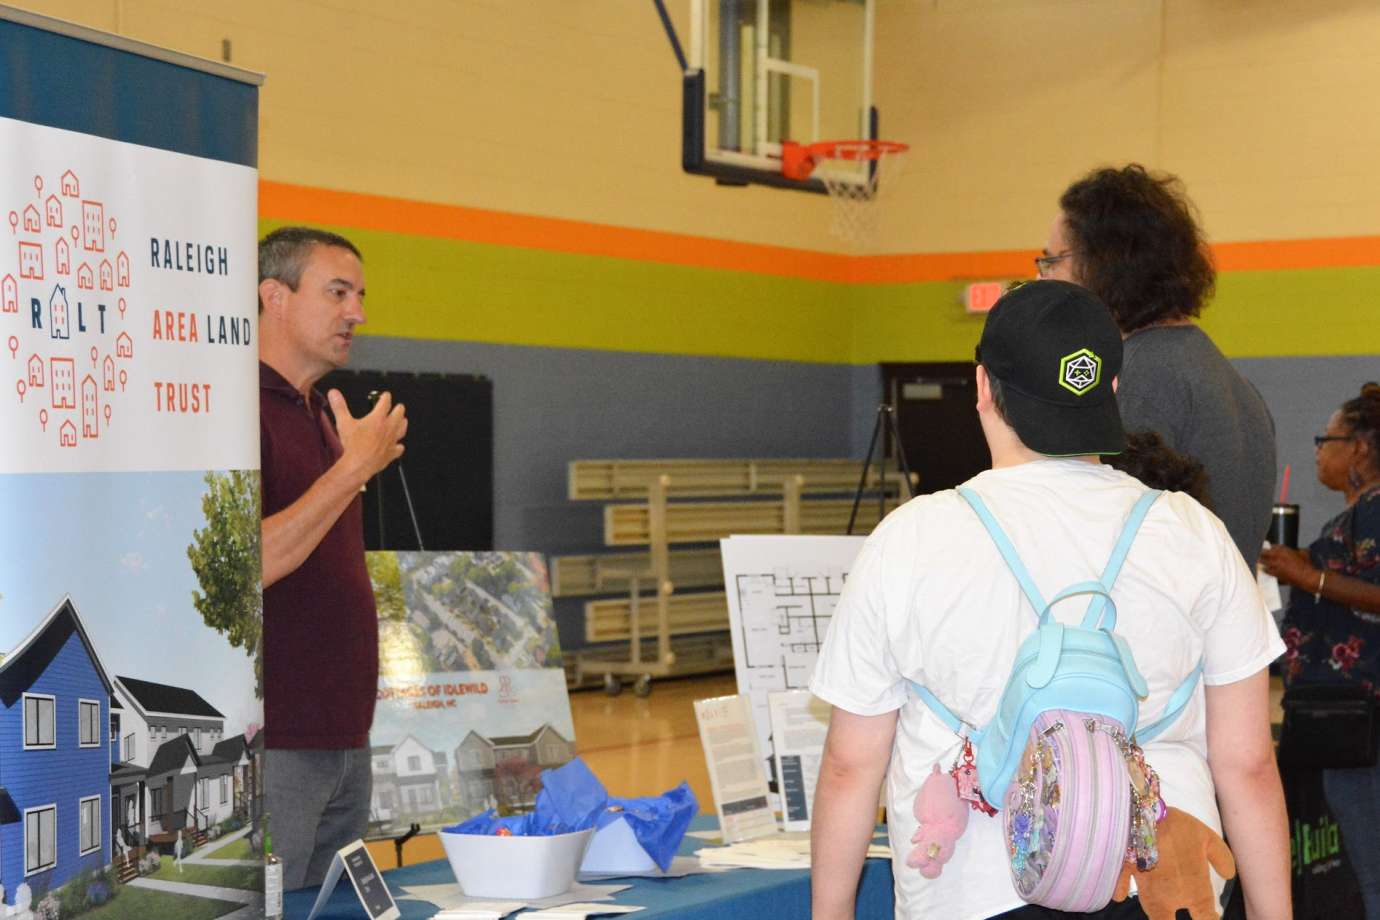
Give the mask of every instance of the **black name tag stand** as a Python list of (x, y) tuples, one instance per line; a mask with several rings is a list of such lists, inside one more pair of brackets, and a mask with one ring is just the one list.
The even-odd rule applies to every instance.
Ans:
[(332, 861), (307, 920), (313, 920), (329, 900), (342, 874), (349, 878), (357, 897), (369, 920), (398, 920), (401, 914), (367, 848), (362, 840), (358, 840), (337, 851)]

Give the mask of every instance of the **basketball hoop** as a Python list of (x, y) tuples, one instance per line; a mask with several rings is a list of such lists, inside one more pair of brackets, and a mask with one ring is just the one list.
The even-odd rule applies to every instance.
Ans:
[(860, 246), (870, 245), (876, 238), (880, 214), (880, 200), (900, 179), (909, 145), (900, 142), (877, 140), (843, 140), (839, 141), (823, 141), (806, 145), (788, 141), (782, 143), (782, 173), (786, 178), (803, 182), (813, 176), (823, 183), (835, 206), (830, 229), (832, 234)]

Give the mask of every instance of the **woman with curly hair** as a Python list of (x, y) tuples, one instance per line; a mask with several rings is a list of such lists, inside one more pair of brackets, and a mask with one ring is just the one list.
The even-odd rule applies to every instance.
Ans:
[(1215, 287), (1215, 271), (1192, 205), (1177, 178), (1132, 164), (1120, 169), (1100, 168), (1067, 187), (1044, 252), (1036, 261), (1041, 277), (1073, 281), (1093, 291), (1108, 306), (1126, 342), (1117, 399), (1126, 429), (1157, 431), (1167, 446), (1203, 463), (1212, 484), (1214, 507), (1249, 566), (1254, 566), (1269, 525), (1276, 471), (1274, 424), (1264, 400), (1195, 323)]
[[(1261, 554), (1261, 566), (1293, 589), (1284, 619), (1285, 657), (1281, 660), (1286, 684), (1351, 683), (1363, 686), (1380, 701), (1380, 384), (1367, 383), (1359, 394), (1330, 415), (1324, 435), (1315, 436), (1317, 477), (1324, 486), (1345, 495), (1346, 509), (1323, 525), (1320, 536), (1305, 551), (1273, 546)], [(1341, 827), (1345, 846), (1359, 883), (1369, 920), (1380, 920), (1380, 832), (1375, 823), (1380, 810), (1380, 766), (1324, 770), (1324, 794)]]

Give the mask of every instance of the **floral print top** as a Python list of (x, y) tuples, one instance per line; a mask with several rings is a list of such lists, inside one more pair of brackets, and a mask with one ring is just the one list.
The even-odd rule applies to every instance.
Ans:
[[(1380, 697), (1380, 615), (1353, 610), (1326, 599), (1316, 599), (1308, 590), (1294, 588), (1283, 622), (1283, 638), (1287, 649), (1281, 664), (1285, 683), (1359, 683)], [(1308, 548), (1313, 565), (1329, 573), (1336, 572), (1380, 585), (1380, 487), (1362, 494), (1354, 504), (1326, 523), (1319, 537)]]

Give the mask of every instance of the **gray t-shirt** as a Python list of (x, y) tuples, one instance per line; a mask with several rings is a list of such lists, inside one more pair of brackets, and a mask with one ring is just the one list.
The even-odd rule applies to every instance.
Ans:
[(1274, 422), (1257, 388), (1241, 376), (1202, 330), (1192, 324), (1155, 327), (1138, 331), (1126, 339), (1117, 397), (1126, 431), (1155, 430), (1168, 446), (1203, 463), (1208, 474), (1212, 508), (1226, 527), (1248, 565), (1254, 567), (1270, 522), (1276, 465)]

